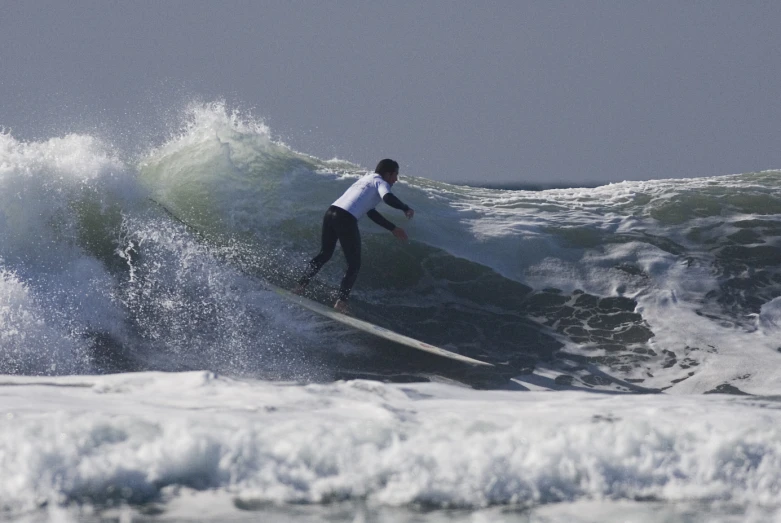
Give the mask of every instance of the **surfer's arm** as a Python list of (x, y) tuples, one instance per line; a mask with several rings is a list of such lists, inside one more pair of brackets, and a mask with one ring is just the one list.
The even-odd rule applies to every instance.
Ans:
[(390, 185), (385, 181), (381, 179), (376, 179), (376, 185), (379, 195), (386, 204), (392, 207), (403, 211), (406, 217), (410, 220), (414, 215), (414, 211), (390, 192)]
[[(404, 229), (396, 226), (381, 215), (375, 208), (367, 212), (367, 216), (373, 221), (391, 232), (397, 239), (404, 241), (408, 240), (408, 237)], [(408, 212), (413, 212), (410, 208)]]
[(368, 211), (366, 215), (368, 217), (374, 222), (384, 228), (392, 232), (396, 227), (394, 224), (382, 216), (376, 209), (371, 209), (373, 210)]
[(384, 203), (392, 207), (403, 211), (406, 213), (410, 208), (400, 200), (396, 196), (389, 192), (382, 197)]

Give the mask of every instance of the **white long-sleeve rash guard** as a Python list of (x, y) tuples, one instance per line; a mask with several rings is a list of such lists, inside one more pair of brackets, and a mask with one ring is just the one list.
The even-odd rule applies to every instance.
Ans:
[[(387, 229), (392, 230), (396, 227), (376, 212), (371, 213), (382, 200), (390, 206), (406, 212), (410, 208), (391, 193), (391, 186), (378, 173), (369, 173), (359, 179), (351, 186), (332, 205), (347, 211), (357, 219), (368, 213), (371, 219)], [(377, 220), (378, 216), (381, 221)]]

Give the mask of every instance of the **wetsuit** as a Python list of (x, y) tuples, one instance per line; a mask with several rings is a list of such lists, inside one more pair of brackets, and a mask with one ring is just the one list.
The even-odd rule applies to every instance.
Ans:
[(383, 217), (375, 208), (381, 200), (390, 206), (406, 212), (410, 208), (391, 193), (391, 186), (377, 173), (370, 173), (360, 178), (338, 199), (328, 208), (323, 219), (320, 252), (309, 263), (307, 273), (297, 282), (302, 286), (306, 286), (332, 256), (338, 239), (344, 253), (348, 266), (346, 273), (342, 280), (339, 293), (339, 300), (347, 301), (351, 290), (357, 277), (361, 262), (361, 242), (358, 221), (364, 214), (377, 224), (390, 231), (396, 229), (395, 225)]

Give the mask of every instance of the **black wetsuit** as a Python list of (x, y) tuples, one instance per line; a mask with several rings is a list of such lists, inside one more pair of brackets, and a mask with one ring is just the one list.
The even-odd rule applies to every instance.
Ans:
[[(358, 219), (349, 212), (332, 204), (327, 210), (323, 219), (321, 238), (321, 250), (309, 263), (306, 273), (298, 282), (300, 286), (306, 286), (322, 267), (332, 257), (337, 241), (341, 244), (348, 266), (340, 286), (339, 299), (346, 302), (357, 277), (361, 263), (361, 240), (358, 225)], [(388, 230), (393, 231), (396, 227), (393, 223), (386, 219), (375, 209), (371, 209), (366, 214), (371, 220)], [(391, 193), (387, 193), (382, 197), (382, 201), (391, 206), (406, 212), (410, 208)]]

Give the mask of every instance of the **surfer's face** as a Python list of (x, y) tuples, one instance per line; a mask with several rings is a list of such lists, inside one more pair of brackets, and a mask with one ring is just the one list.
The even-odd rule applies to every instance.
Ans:
[(395, 172), (386, 174), (383, 177), (388, 184), (392, 186), (394, 184), (398, 181), (398, 171)]

